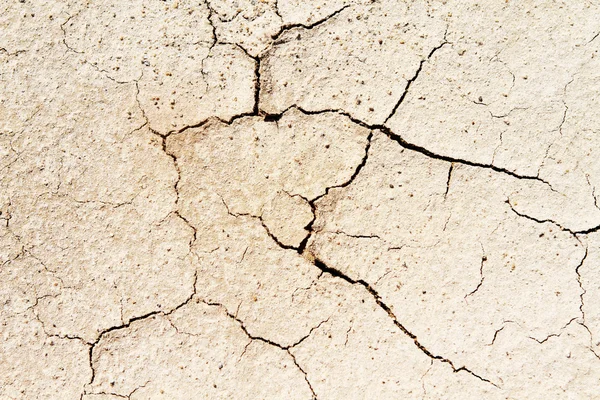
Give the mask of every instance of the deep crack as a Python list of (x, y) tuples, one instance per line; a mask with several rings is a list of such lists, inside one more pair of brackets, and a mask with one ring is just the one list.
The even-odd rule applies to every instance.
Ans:
[(313, 264), (322, 271), (347, 282), (353, 285), (357, 284), (363, 286), (371, 295), (374, 299), (377, 305), (386, 312), (396, 326), (406, 335), (411, 338), (416, 346), (426, 355), (430, 358), (450, 365), (455, 373), (462, 371), (464, 371), (479, 379), (492, 385), (498, 387), (498, 385), (466, 368), (468, 367), (462, 366), (457, 369), (452, 361), (442, 356), (435, 355), (422, 345), (416, 336), (401, 324), (389, 306), (383, 302), (378, 292), (369, 284), (363, 280), (355, 280), (336, 269), (328, 266), (322, 261), (316, 258), (315, 257)]
[[(326, 113), (337, 113), (346, 117), (354, 123), (358, 125), (374, 131), (379, 130), (392, 140), (399, 144), (403, 148), (417, 152), (431, 158), (452, 163), (487, 169), (519, 179), (539, 181), (549, 187), (552, 191), (556, 192), (549, 182), (537, 176), (529, 175), (520, 175), (513, 171), (491, 164), (485, 164), (435, 153), (423, 147), (406, 141), (398, 134), (392, 131), (389, 127), (379, 124), (369, 124), (353, 116), (349, 113), (340, 109), (327, 109), (315, 111), (308, 111), (297, 105), (292, 105), (279, 113), (273, 114), (268, 114), (261, 111), (260, 113), (266, 120), (273, 121), (279, 120), (290, 109), (295, 108), (307, 115), (314, 115)], [(597, 226), (594, 230), (600, 230), (600, 226)]]

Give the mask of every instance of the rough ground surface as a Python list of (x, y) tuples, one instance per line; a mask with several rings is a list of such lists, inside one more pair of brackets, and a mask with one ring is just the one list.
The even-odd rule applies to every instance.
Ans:
[(600, 4), (594, 1), (523, 1), (262, 0), (4, 1), (0, 12), (0, 399), (131, 399), (600, 399), (600, 21)]

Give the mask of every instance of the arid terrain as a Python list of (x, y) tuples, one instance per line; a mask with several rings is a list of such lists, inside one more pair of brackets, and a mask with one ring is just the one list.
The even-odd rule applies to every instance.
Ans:
[(600, 1), (275, 0), (1, 0), (0, 15), (0, 399), (112, 400), (125, 399), (303, 399), (308, 400), (469, 399), (600, 399)]

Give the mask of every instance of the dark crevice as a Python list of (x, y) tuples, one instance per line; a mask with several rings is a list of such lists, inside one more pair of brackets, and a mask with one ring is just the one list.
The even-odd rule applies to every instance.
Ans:
[(235, 116), (230, 119), (226, 124), (230, 124), (234, 121), (245, 116), (258, 116), (259, 114), (260, 83), (261, 81), (260, 71), (261, 61), (260, 57), (251, 55), (246, 48), (241, 45), (237, 43), (220, 42), (217, 44), (225, 44), (232, 45), (236, 47), (242, 51), (248, 57), (255, 61), (255, 65), (254, 72), (255, 77), (254, 86), (254, 104), (252, 113), (240, 114)]
[(510, 170), (490, 164), (484, 164), (471, 161), (438, 154), (434, 153), (431, 151), (418, 145), (407, 142), (400, 136), (396, 134), (386, 127), (379, 128), (391, 139), (395, 141), (403, 147), (420, 153), (431, 158), (449, 162), (452, 163), (457, 163), (469, 166), (489, 169), (518, 179), (529, 180), (533, 180), (541, 182), (548, 186), (553, 191), (555, 191), (549, 183), (538, 176), (520, 175)]
[(305, 251), (307, 245), (314, 232), (313, 225), (316, 220), (317, 210), (316, 204), (318, 200), (328, 195), (331, 189), (347, 187), (354, 181), (366, 164), (368, 159), (373, 136), (373, 132), (369, 132), (367, 138), (367, 142), (364, 155), (360, 163), (358, 164), (350, 178), (346, 181), (338, 185), (331, 186), (326, 188), (324, 193), (314, 198), (308, 202), (312, 210), (313, 218), (305, 228), (308, 232), (307, 236), (302, 241), (296, 250), (301, 254)]
[(308, 243), (314, 232), (313, 226), (316, 220), (317, 210), (314, 201), (309, 201), (308, 203), (311, 208), (311, 211), (313, 216), (311, 220), (304, 228), (308, 232), (304, 239), (300, 243), (297, 249), (298, 253), (302, 254), (306, 248)]
[(450, 163), (446, 185), (446, 189), (444, 195), (444, 199), (446, 199), (450, 189), (450, 185), (453, 171), (454, 167), (454, 163)]
[[(484, 164), (435, 153), (421, 146), (408, 142), (385, 125), (390, 118), (395, 114), (405, 99), (409, 89), (418, 78), (423, 68), (424, 63), (430, 59), (436, 51), (440, 49), (449, 42), (444, 42), (433, 48), (427, 57), (421, 61), (417, 70), (412, 78), (408, 80), (406, 87), (400, 98), (383, 124), (368, 124), (339, 109), (329, 109), (314, 111), (309, 111), (293, 105), (278, 114), (268, 114), (260, 110), (260, 89), (261, 83), (260, 68), (261, 57), (252, 56), (241, 46), (237, 45), (243, 52), (255, 61), (255, 75), (254, 106), (252, 112), (239, 114), (234, 116), (228, 120), (212, 117), (192, 126), (187, 126), (174, 133), (180, 133), (188, 129), (199, 127), (212, 120), (216, 120), (229, 125), (242, 118), (253, 116), (261, 116), (267, 122), (276, 122), (280, 120), (285, 112), (292, 108), (296, 108), (304, 114), (309, 115), (328, 113), (336, 113), (346, 116), (354, 123), (370, 130), (364, 156), (361, 163), (357, 166), (352, 176), (342, 184), (326, 188), (324, 193), (308, 202), (313, 212), (313, 219), (305, 228), (310, 232), (297, 248), (282, 244), (268, 229), (261, 217), (251, 216), (260, 220), (267, 233), (275, 243), (283, 249), (294, 250), (303, 255), (307, 254), (306, 247), (314, 231), (313, 225), (316, 219), (316, 202), (320, 199), (329, 194), (331, 189), (345, 187), (351, 184), (366, 164), (373, 134), (372, 130), (378, 130), (397, 143), (402, 147), (419, 153), (431, 158), (451, 163), (449, 171), (445, 197), (448, 193), (454, 163), (492, 170), (518, 179), (533, 180), (541, 182), (553, 189), (549, 183), (538, 176), (520, 175), (513, 171), (490, 164)], [(497, 387), (496, 384), (480, 376), (464, 366), (456, 367), (452, 361), (444, 357), (432, 353), (420, 343), (417, 337), (401, 324), (389, 306), (383, 302), (378, 292), (368, 283), (363, 280), (354, 280), (337, 269), (327, 266), (321, 259), (314, 259), (313, 264), (321, 271), (343, 280), (350, 284), (363, 286), (373, 298), (378, 306), (387, 313), (397, 327), (406, 335), (411, 338), (416, 346), (426, 355), (430, 358), (450, 365), (455, 373), (464, 371), (481, 380)], [(251, 340), (258, 340), (286, 351), (291, 354), (288, 349), (294, 346), (284, 346), (265, 338), (252, 335), (247, 329), (241, 320), (227, 310), (223, 305), (216, 303), (205, 303), (210, 305), (223, 307), (228, 316), (238, 322), (245, 333)], [(311, 29), (336, 16), (350, 6), (345, 6), (332, 14), (310, 25), (295, 24), (291, 25), (284, 25), (278, 33), (273, 36), (275, 44), (286, 31), (295, 28)], [(101, 334), (98, 340), (107, 332), (128, 327), (131, 322), (162, 313), (158, 311), (133, 319), (127, 324), (120, 327), (111, 328)], [(180, 176), (177, 160), (174, 155), (167, 152), (165, 139), (169, 134), (161, 136), (163, 140), (163, 149), (173, 160)], [(90, 349), (90, 363), (92, 359), (93, 345)], [(179, 182), (179, 178), (174, 186), (176, 190)], [(241, 216), (244, 214), (233, 214), (228, 210), (231, 215)], [(589, 231), (600, 230), (600, 226)], [(291, 355), (300, 370), (304, 372)], [(313, 393), (314, 389), (306, 379)], [(543, 221), (535, 220), (539, 222), (554, 222), (552, 221)]]
[[(263, 117), (265, 121), (272, 122), (278, 122), (288, 110), (295, 108), (306, 115), (314, 115), (328, 113), (336, 113), (346, 117), (356, 124), (371, 130), (379, 130), (392, 140), (396, 142), (402, 147), (422, 154), (430, 158), (457, 164), (492, 170), (499, 173), (510, 176), (517, 179), (538, 181), (549, 187), (552, 191), (556, 192), (549, 182), (537, 176), (529, 175), (520, 175), (513, 171), (491, 164), (485, 164), (435, 153), (423, 147), (406, 141), (399, 135), (386, 126), (377, 124), (368, 124), (354, 117), (350, 114), (340, 109), (327, 109), (315, 111), (306, 110), (296, 105), (292, 105), (279, 113), (273, 114), (265, 113), (259, 109), (257, 114)], [(238, 119), (249, 116), (257, 116), (254, 113), (237, 115), (228, 120), (215, 117), (208, 118), (196, 125), (191, 126), (187, 126), (174, 133), (180, 133), (188, 129), (202, 126), (211, 120), (217, 120), (225, 124), (230, 125)], [(583, 231), (574, 232), (580, 234), (585, 234), (600, 231), (600, 225)], [(161, 135), (161, 137), (165, 137), (169, 135)], [(344, 187), (344, 185), (336, 186), (337, 187)], [(319, 197), (325, 196), (327, 192)], [(313, 202), (319, 199), (317, 197)]]
[(585, 235), (596, 232), (600, 230), (600, 225), (593, 227), (586, 230), (576, 231), (573, 233), (578, 234)]
[(339, 278), (353, 285), (359, 282), (355, 280), (344, 274), (340, 271), (334, 268), (332, 268), (328, 266), (318, 258), (315, 258), (313, 264), (324, 273), (327, 273), (334, 277)]
[(210, 0), (205, 0), (205, 4), (208, 10), (209, 15), (208, 16), (208, 20), (211, 27), (213, 45), (211, 45), (211, 50), (217, 42), (216, 26), (215, 25), (212, 19), (216, 14), (218, 18), (218, 13), (215, 12), (210, 4)]
[(255, 64), (254, 71), (254, 103), (252, 111), (243, 113), (237, 114), (227, 119), (216, 116), (209, 117), (195, 124), (185, 126), (177, 130), (171, 131), (165, 134), (155, 133), (164, 138), (174, 134), (179, 134), (191, 129), (198, 128), (212, 121), (217, 121), (227, 125), (231, 125), (238, 120), (247, 117), (255, 117), (261, 115), (259, 108), (261, 79), (260, 72), (261, 60), (259, 57), (253, 56), (242, 46), (236, 43), (221, 42), (217, 42), (214, 44), (227, 45), (231, 45), (236, 47), (242, 51), (247, 56), (253, 60)]
[[(314, 115), (326, 113), (336, 113), (345, 116), (356, 124), (371, 130), (379, 130), (392, 140), (396, 142), (401, 146), (406, 149), (418, 152), (430, 158), (453, 163), (492, 170), (518, 179), (539, 181), (549, 187), (552, 191), (557, 192), (549, 183), (538, 176), (526, 175), (520, 175), (513, 171), (491, 164), (485, 164), (435, 153), (423, 147), (406, 141), (399, 135), (393, 132), (389, 127), (379, 124), (369, 124), (359, 119), (354, 117), (346, 111), (339, 109), (327, 109), (315, 111), (306, 110), (296, 105), (292, 105), (281, 112), (282, 113), (272, 114), (261, 113), (263, 117), (271, 121), (277, 121), (290, 109), (295, 108), (307, 115)], [(600, 230), (600, 226), (597, 226), (594, 230)]]

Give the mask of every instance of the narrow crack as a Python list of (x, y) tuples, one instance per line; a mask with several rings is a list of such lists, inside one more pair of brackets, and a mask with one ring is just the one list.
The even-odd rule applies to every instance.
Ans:
[(488, 345), (488, 346), (492, 346), (495, 342), (499, 333), (503, 330), (504, 330), (506, 326), (504, 324), (502, 327), (496, 330), (493, 336), (492, 340)]
[(67, 48), (67, 50), (77, 54), (83, 54), (83, 52), (75, 49), (70, 46), (66, 41), (67, 33), (65, 26), (69, 23), (71, 19), (78, 15), (78, 13), (74, 15), (68, 15), (67, 19), (60, 25), (60, 29), (61, 29), (63, 35), (62, 40), (63, 45)]
[(588, 184), (592, 191), (591, 193), (593, 200), (595, 208), (599, 210), (600, 212), (600, 207), (598, 203), (598, 199), (596, 195), (596, 187), (593, 185), (592, 184), (589, 178), (589, 174), (586, 174), (586, 180)]
[(297, 248), (293, 246), (284, 244), (273, 234), (265, 223), (262, 215), (255, 215), (248, 213), (236, 213), (231, 210), (225, 200), (223, 196), (217, 193), (226, 209), (228, 215), (232, 216), (236, 218), (245, 217), (258, 220), (259, 221), (269, 237), (280, 247), (289, 250), (297, 250)]
[(10, 51), (3, 47), (0, 47), (0, 52), (5, 54), (10, 57), (17, 56), (22, 53), (26, 53), (28, 51), (26, 50), (15, 50), (14, 52), (10, 52)]
[(598, 343), (594, 343), (594, 340), (592, 332), (586, 324), (582, 322), (579, 322), (580, 326), (582, 326), (588, 332), (590, 339), (590, 345), (588, 349), (589, 349), (592, 354), (599, 360), (600, 360), (600, 354), (598, 354), (595, 349), (594, 351), (594, 346), (600, 346), (600, 342)]
[(446, 189), (444, 195), (444, 200), (446, 199), (450, 189), (450, 185), (452, 177), (452, 175), (454, 167), (454, 163), (450, 163), (450, 167), (449, 167), (447, 180), (446, 185)]
[(390, 113), (383, 122), (383, 126), (394, 116), (398, 109), (401, 105), (406, 97), (412, 84), (417, 80), (422, 70), (424, 63), (428, 61), (433, 55), (436, 51), (440, 49), (445, 45), (450, 43), (446, 39), (448, 28), (448, 26), (444, 35), (443, 42), (438, 45), (431, 50), (427, 57), (421, 60), (419, 65), (414, 75), (408, 80), (405, 88), (402, 94), (399, 99), (394, 106)]
[(586, 235), (600, 230), (600, 225), (584, 230), (575, 231), (565, 227), (559, 223), (551, 219), (540, 219), (520, 212), (515, 209), (511, 203), (509, 199), (504, 202), (508, 204), (513, 213), (515, 213), (517, 216), (525, 218), (540, 224), (546, 223), (550, 223), (556, 226), (562, 231), (570, 233), (571, 235), (581, 243), (580, 238), (579, 240), (578, 235)]
[(354, 234), (350, 234), (340, 230), (336, 230), (338, 231), (330, 232), (337, 235), (341, 235), (352, 238), (363, 239), (374, 239), (383, 240), (380, 236), (376, 235), (370, 235)]
[[(339, 14), (347, 8), (352, 6), (348, 4), (328, 15), (310, 24), (303, 24), (299, 23), (291, 24), (283, 24), (279, 31), (271, 36), (275, 45), (282, 43), (279, 40), (284, 33), (292, 29), (297, 28), (302, 28), (306, 30), (310, 30), (324, 23), (333, 18)], [(264, 53), (268, 52), (267, 49)]]
[(179, 191), (179, 183), (180, 183), (182, 174), (178, 162), (177, 157), (172, 153), (168, 151), (166, 141), (168, 137), (161, 135), (157, 132), (151, 130), (153, 133), (161, 138), (162, 149), (165, 154), (172, 159), (175, 169), (177, 173), (177, 177), (173, 185), (173, 189), (176, 195), (175, 205), (174, 206), (175, 210), (170, 213), (175, 215), (179, 218), (191, 229), (193, 234), (189, 242), (189, 248), (191, 252), (192, 250), (193, 244), (197, 241), (197, 228), (185, 217), (181, 213), (179, 209), (180, 194)]
[(316, 220), (317, 210), (316, 202), (329, 194), (330, 190), (337, 188), (341, 188), (349, 186), (354, 181), (366, 164), (368, 159), (370, 149), (373, 136), (373, 132), (370, 132), (367, 138), (364, 155), (360, 162), (356, 167), (349, 179), (340, 184), (327, 187), (323, 193), (310, 200), (300, 195), (296, 195), (304, 199), (310, 205), (313, 218), (304, 228), (308, 232), (304, 239), (301, 242), (298, 247), (284, 244), (273, 234), (265, 223), (262, 215), (254, 215), (247, 213), (236, 213), (231, 210), (221, 194), (217, 193), (225, 207), (229, 215), (236, 217), (249, 217), (259, 220), (269, 237), (278, 245), (282, 248), (289, 250), (294, 250), (301, 254), (303, 253), (311, 237), (314, 232), (313, 225)]
[(586, 44), (586, 45), (594, 41), (600, 34), (600, 32), (597, 32)]
[(480, 280), (476, 288), (466, 295), (464, 297), (465, 300), (470, 296), (474, 295), (481, 287), (485, 279), (483, 271), (484, 265), (487, 260), (487, 256), (483, 255), (481, 259), (480, 270)]
[(262, 342), (286, 351), (295, 347), (299, 345), (309, 337), (310, 337), (315, 330), (319, 328), (325, 323), (329, 321), (330, 317), (320, 322), (315, 326), (310, 329), (308, 333), (292, 344), (288, 345), (283, 345), (267, 338), (255, 335), (250, 333), (244, 322), (236, 315), (232, 314), (225, 305), (217, 302), (212, 302), (201, 300), (205, 305), (212, 306), (222, 308), (227, 316), (237, 322), (248, 338), (252, 340), (260, 341)]
[(577, 317), (574, 317), (566, 324), (561, 328), (559, 333), (554, 333), (550, 334), (542, 340), (538, 340), (537, 338), (533, 337), (530, 336), (529, 339), (535, 340), (538, 344), (542, 344), (549, 340), (550, 338), (555, 337), (560, 337), (563, 331), (572, 323), (578, 319)]
[(287, 353), (289, 354), (297, 368), (303, 373), (304, 377), (305, 380), (312, 394), (312, 400), (317, 400), (318, 398), (314, 389), (310, 381), (309, 381), (307, 372), (300, 366), (294, 354), (288, 349), (287, 348)]
[(510, 201), (510, 199), (507, 199), (504, 203), (508, 204), (513, 213), (520, 217), (525, 218), (540, 224), (549, 223), (553, 224), (563, 231), (568, 232), (574, 236), (575, 236), (577, 232), (575, 232), (569, 229), (564, 227), (557, 222), (553, 220), (549, 219), (539, 219), (520, 212), (515, 209)]
[(575, 269), (575, 272), (577, 276), (577, 281), (579, 286), (581, 290), (580, 297), (580, 304), (579, 309), (581, 314), (582, 322), (585, 326), (586, 321), (584, 309), (584, 296), (587, 292), (583, 285), (581, 278), (580, 269), (583, 265), (588, 255), (588, 247), (586, 243), (585, 249), (585, 253), (580, 262)]

